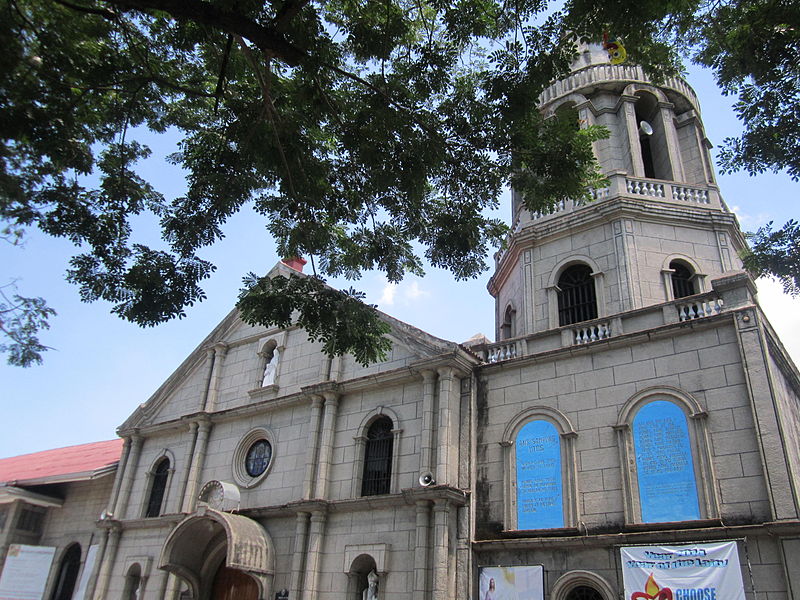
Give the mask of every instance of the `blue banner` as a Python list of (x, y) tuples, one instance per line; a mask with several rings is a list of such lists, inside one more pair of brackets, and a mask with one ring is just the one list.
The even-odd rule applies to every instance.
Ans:
[(642, 522), (669, 522), (700, 519), (700, 514), (695, 474), (686, 417), (680, 407), (669, 401), (653, 401), (641, 407), (633, 421), (633, 432), (641, 510)]
[(517, 530), (564, 527), (560, 438), (554, 425), (544, 420), (535, 420), (524, 425), (517, 435), (515, 444), (516, 456), (517, 500)]

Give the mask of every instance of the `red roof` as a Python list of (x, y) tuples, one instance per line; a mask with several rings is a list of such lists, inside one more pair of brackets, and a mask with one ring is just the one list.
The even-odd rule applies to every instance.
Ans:
[(87, 479), (101, 475), (115, 468), (119, 460), (123, 443), (122, 438), (106, 441), (84, 444), (23, 455), (0, 460), (0, 484), (22, 484), (49, 483)]

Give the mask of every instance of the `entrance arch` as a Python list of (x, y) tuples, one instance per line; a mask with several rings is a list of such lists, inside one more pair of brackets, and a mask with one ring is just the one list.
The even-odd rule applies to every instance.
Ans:
[[(202, 505), (195, 513), (186, 517), (169, 535), (163, 546), (158, 567), (178, 576), (187, 584), (192, 600), (204, 600), (236, 598), (246, 600), (270, 597), (274, 567), (275, 553), (271, 538), (259, 523), (245, 516), (217, 511)], [(249, 590), (255, 584), (255, 595), (224, 595), (231, 590)], [(221, 596), (211, 595), (218, 585)]]
[(550, 596), (552, 600), (616, 600), (616, 595), (614, 590), (605, 578), (589, 571), (575, 570), (564, 574), (554, 583)]

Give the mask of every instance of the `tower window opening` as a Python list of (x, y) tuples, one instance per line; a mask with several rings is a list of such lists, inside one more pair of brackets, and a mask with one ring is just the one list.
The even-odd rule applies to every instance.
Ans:
[[(668, 180), (674, 178), (668, 150), (665, 129), (657, 98), (649, 92), (638, 92), (635, 107), (635, 123), (639, 144), (638, 152), (641, 157), (644, 177)], [(630, 149), (635, 152), (635, 148)]]
[(516, 311), (510, 306), (508, 306), (505, 312), (503, 323), (501, 327), (501, 339), (510, 339), (516, 336)]
[(669, 267), (672, 271), (671, 278), (673, 291), (673, 295), (675, 299), (693, 295), (696, 293), (695, 286), (693, 279), (694, 274), (684, 263), (677, 261), (671, 261)]
[(655, 171), (650, 140), (650, 136), (646, 134), (641, 134), (639, 139), (645, 178), (656, 178)]
[(362, 482), (362, 496), (386, 494), (390, 493), (392, 456), (393, 448), (393, 424), (391, 419), (387, 417), (381, 417), (368, 428), (364, 459), (364, 466)]
[(591, 269), (588, 265), (575, 265), (563, 271), (558, 281), (558, 299), (559, 327), (597, 318), (597, 305), (595, 287)]

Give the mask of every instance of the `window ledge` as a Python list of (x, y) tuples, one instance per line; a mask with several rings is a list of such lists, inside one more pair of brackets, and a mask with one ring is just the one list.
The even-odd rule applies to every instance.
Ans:
[(531, 529), (529, 530), (515, 530), (507, 529), (502, 532), (503, 536), (511, 538), (526, 537), (567, 537), (579, 535), (581, 531), (576, 527), (565, 527), (563, 528)]
[(698, 529), (722, 526), (722, 519), (699, 519), (698, 520), (650, 523), (636, 523), (626, 524), (624, 528), (627, 531), (637, 532), (641, 531), (662, 530), (693, 529)]
[(276, 384), (269, 384), (271, 385), (261, 387), (248, 391), (248, 395), (252, 398), (259, 398), (263, 396), (266, 396), (272, 393), (276, 393), (280, 387)]

